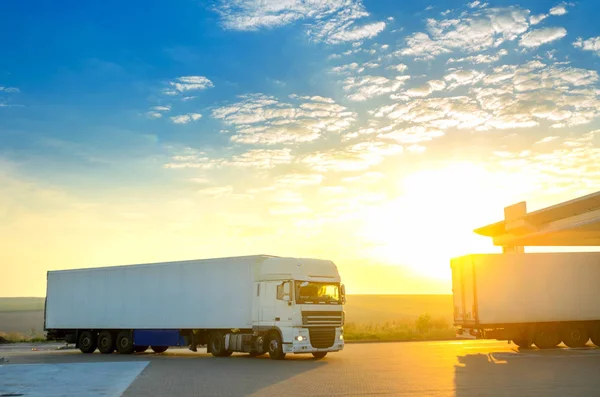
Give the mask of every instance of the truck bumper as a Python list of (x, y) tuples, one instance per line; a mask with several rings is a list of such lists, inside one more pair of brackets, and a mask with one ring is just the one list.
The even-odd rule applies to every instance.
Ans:
[[(307, 328), (296, 328), (294, 331), (294, 336), (291, 343), (284, 343), (283, 347), (284, 353), (303, 353), (326, 352), (334, 352), (343, 350), (344, 344), (343, 328), (335, 328), (335, 335), (333, 339), (329, 338), (325, 344), (331, 346), (327, 347), (320, 347), (324, 345), (323, 338), (318, 332), (311, 331)], [(311, 334), (315, 337), (315, 341), (311, 343)], [(319, 338), (318, 342), (316, 338), (317, 334)], [(315, 344), (319, 347), (316, 347), (312, 344)]]

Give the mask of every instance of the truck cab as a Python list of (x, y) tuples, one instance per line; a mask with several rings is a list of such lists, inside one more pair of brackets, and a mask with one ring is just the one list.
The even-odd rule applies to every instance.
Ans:
[[(266, 339), (265, 350), (271, 354), (302, 353), (312, 353), (316, 357), (323, 357), (329, 352), (342, 350), (344, 346), (343, 326), (345, 318), (343, 308), (345, 301), (345, 291), (335, 264), (330, 261), (311, 259), (275, 258), (266, 259), (260, 266), (256, 284), (253, 308), (253, 330), (258, 333), (271, 332), (270, 337)], [(278, 335), (272, 335), (274, 330)]]

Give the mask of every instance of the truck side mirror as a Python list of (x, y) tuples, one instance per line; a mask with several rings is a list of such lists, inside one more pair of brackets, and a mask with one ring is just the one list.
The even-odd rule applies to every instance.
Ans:
[(342, 304), (345, 304), (346, 302), (346, 298), (345, 285), (343, 284), (341, 284), (341, 300)]
[(285, 282), (283, 283), (283, 287), (284, 301), (286, 296), (289, 300), (290, 292), (290, 284), (289, 282)]

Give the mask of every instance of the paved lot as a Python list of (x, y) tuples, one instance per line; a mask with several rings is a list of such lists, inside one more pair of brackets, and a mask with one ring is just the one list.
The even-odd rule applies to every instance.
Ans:
[[(228, 358), (214, 358), (201, 351), (195, 354), (183, 349), (175, 349), (159, 355), (148, 353), (130, 356), (108, 355), (85, 355), (73, 350), (52, 350), (57, 346), (38, 347), (38, 351), (32, 351), (30, 346), (0, 346), (0, 356), (8, 360), (10, 364), (0, 365), (0, 396), (9, 389), (2, 371), (21, 364), (96, 363), (119, 363), (144, 368), (135, 380), (127, 380), (130, 384), (122, 395), (126, 397), (143, 396), (441, 396), (585, 396), (600, 395), (600, 349), (596, 348), (518, 351), (513, 345), (492, 341), (467, 341), (463, 342), (441, 342), (358, 344), (347, 345), (343, 352), (330, 355), (322, 360), (315, 360), (310, 356), (288, 356), (284, 362), (272, 361), (268, 357), (252, 358), (245, 355), (234, 355)], [(69, 380), (57, 375), (52, 381), (57, 385), (68, 385), (73, 391), (73, 375)], [(93, 382), (94, 369), (85, 376), (78, 375), (83, 385)], [(103, 369), (97, 376), (113, 376), (116, 382), (124, 382), (120, 373), (109, 375)], [(98, 393), (107, 396), (120, 395), (114, 391), (102, 390), (93, 387)]]

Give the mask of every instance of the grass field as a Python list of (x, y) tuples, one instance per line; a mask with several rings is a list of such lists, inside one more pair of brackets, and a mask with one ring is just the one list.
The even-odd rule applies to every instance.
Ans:
[[(347, 340), (415, 340), (445, 338), (453, 336), (455, 332), (451, 326), (452, 322), (453, 304), (451, 295), (348, 295), (346, 307), (346, 324), (345, 331)], [(43, 335), (43, 316), (44, 298), (0, 298), (0, 334), (10, 334), (11, 339), (37, 337)]]

